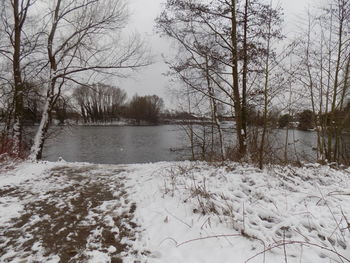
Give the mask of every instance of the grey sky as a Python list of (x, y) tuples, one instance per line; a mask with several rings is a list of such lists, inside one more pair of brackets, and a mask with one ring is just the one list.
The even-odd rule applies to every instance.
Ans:
[[(120, 82), (120, 86), (128, 92), (129, 96), (131, 96), (136, 93), (140, 95), (156, 94), (164, 99), (168, 107), (171, 107), (175, 104), (171, 100), (169, 93), (169, 81), (161, 74), (166, 72), (167, 68), (162, 59), (162, 54), (167, 55), (171, 49), (171, 43), (164, 38), (161, 38), (154, 33), (154, 20), (158, 15), (162, 9), (161, 4), (165, 2), (165, 0), (128, 0), (129, 10), (131, 14), (130, 23), (128, 29), (139, 32), (141, 35), (150, 46), (155, 57), (155, 63), (133, 77)], [(284, 9), (286, 32), (288, 35), (292, 35), (300, 18), (309, 5), (313, 5), (325, 0), (274, 0), (275, 4), (279, 1)]]

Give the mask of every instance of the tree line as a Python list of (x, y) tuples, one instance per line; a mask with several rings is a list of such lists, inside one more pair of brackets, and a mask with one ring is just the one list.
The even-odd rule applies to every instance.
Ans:
[(99, 83), (91, 86), (80, 86), (74, 90), (73, 97), (75, 99), (84, 123), (94, 123), (120, 121), (120, 118), (134, 119), (137, 125), (141, 123), (141, 122), (154, 124), (158, 124), (161, 111), (164, 105), (163, 99), (156, 95), (148, 96), (142, 96), (134, 95), (131, 100), (127, 103), (127, 93), (122, 89), (112, 86)]
[[(163, 99), (155, 95), (140, 96), (136, 94), (129, 101), (125, 90), (114, 86), (101, 83), (97, 83), (90, 85), (81, 85), (73, 89), (72, 96), (62, 94), (53, 108), (51, 116), (51, 121), (56, 120), (60, 126), (68, 123), (78, 122), (86, 124), (93, 123), (109, 123), (123, 119), (127, 119), (135, 124), (158, 124), (163, 110), (164, 104)], [(29, 91), (23, 99), (23, 117), (22, 122), (26, 125), (32, 125), (40, 122), (40, 117), (45, 102), (42, 88), (36, 86), (31, 83), (31, 87), (25, 90)], [(0, 121), (5, 122), (10, 116), (5, 108), (0, 108)]]
[[(331, 126), (331, 119), (329, 114), (317, 115), (316, 116), (312, 110), (303, 110), (294, 116), (287, 114), (280, 115), (278, 122), (278, 127), (280, 128), (293, 127), (298, 128), (305, 131), (310, 130), (316, 130), (315, 122), (323, 122), (327, 123), (327, 126)], [(337, 110), (335, 114), (335, 121), (339, 126), (341, 123), (346, 131), (350, 131), (350, 113), (349, 115), (350, 108), (350, 104), (342, 110)]]

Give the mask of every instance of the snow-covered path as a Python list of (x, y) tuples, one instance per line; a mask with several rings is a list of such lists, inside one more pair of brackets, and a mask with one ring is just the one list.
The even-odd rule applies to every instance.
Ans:
[(6, 185), (0, 188), (1, 204), (1, 211), (15, 212), (20, 214), (11, 220), (3, 223), (0, 227), (0, 262), (95, 262), (122, 262), (120, 257), (137, 253), (127, 242), (136, 239), (138, 228), (133, 219), (136, 205), (128, 199), (125, 184), (125, 177), (121, 166), (101, 169), (95, 165), (58, 165), (33, 178), (25, 180), (17, 184)]
[(309, 263), (350, 262), (350, 170), (336, 170), (327, 166), (311, 165), (302, 168), (288, 167), (271, 167), (262, 171), (248, 165), (229, 163), (223, 166), (198, 162), (183, 162), (125, 165), (103, 165), (57, 162), (19, 163), (14, 170), (0, 171), (0, 262), (37, 262), (160, 263), (246, 263)]

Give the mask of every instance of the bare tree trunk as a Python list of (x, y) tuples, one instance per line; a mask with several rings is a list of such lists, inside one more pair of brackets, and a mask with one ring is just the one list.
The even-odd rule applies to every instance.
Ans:
[(231, 0), (231, 32), (232, 57), (232, 72), (233, 86), (232, 84), (234, 103), (234, 108), (236, 128), (236, 134), (238, 142), (239, 147), (238, 152), (238, 159), (242, 159), (246, 154), (246, 135), (243, 129), (242, 112), (240, 92), (239, 87), (238, 64), (238, 56), (237, 33), (237, 29), (236, 6), (236, 0)]
[(38, 160), (42, 158), (42, 154), (43, 148), (50, 123), (50, 115), (52, 108), (54, 97), (51, 91), (47, 96), (46, 101), (43, 110), (43, 112), (39, 127), (34, 139), (30, 154), (29, 159), (33, 161)]
[(242, 127), (246, 136), (247, 132), (247, 85), (248, 75), (247, 77), (248, 71), (248, 47), (247, 43), (248, 33), (248, 8), (249, 0), (245, 0), (244, 19), (244, 27), (243, 32), (244, 30), (243, 37), (243, 55), (242, 84)]
[(13, 137), (13, 144), (12, 151), (15, 156), (21, 155), (23, 144), (22, 146), (23, 120), (23, 112), (24, 114), (23, 99), (24, 85), (22, 80), (21, 63), (22, 29), (26, 19), (28, 9), (30, 5), (30, 0), (24, 1), (26, 0), (13, 0), (12, 5), (13, 9), (14, 23), (14, 36), (11, 41), (12, 42), (13, 50), (12, 64), (13, 68), (14, 88), (13, 102), (14, 108), (14, 118), (12, 135)]
[[(225, 146), (224, 144), (222, 131), (220, 122), (218, 114), (217, 103), (215, 99), (215, 95), (214, 90), (211, 84), (209, 73), (208, 57), (206, 56), (205, 55), (206, 63), (206, 77), (210, 102), (212, 109), (212, 118), (215, 124), (218, 131), (219, 137), (220, 149), (221, 159), (225, 161), (226, 155)], [(212, 144), (214, 144), (214, 140), (212, 140)], [(213, 134), (213, 129), (212, 132)]]
[(323, 89), (324, 82), (323, 84), (324, 79), (323, 74), (324, 63), (323, 42), (323, 37), (321, 37), (321, 42), (320, 40), (321, 45), (320, 54), (320, 79), (319, 83), (320, 89), (319, 87), (320, 92), (319, 99), (319, 110), (317, 116), (316, 114), (316, 118), (318, 118), (317, 125), (320, 126), (315, 128), (317, 128), (319, 144), (318, 145), (319, 159), (323, 161), (325, 161), (326, 155), (326, 146), (325, 137), (326, 127), (325, 123), (322, 118), (323, 112), (323, 102), (324, 98)]
[[(195, 156), (194, 141), (194, 136), (193, 125), (192, 123), (189, 123), (189, 135), (191, 151), (192, 160), (195, 160)], [(187, 86), (187, 95), (188, 111), (191, 117), (192, 113), (191, 99), (190, 96), (189, 89)], [(191, 122), (191, 120), (189, 121)]]
[[(219, 137), (220, 149), (221, 159), (224, 160), (225, 160), (226, 156), (225, 143), (224, 145), (223, 132), (221, 126), (220, 120), (218, 115), (217, 106), (217, 102), (214, 100), (212, 100), (213, 104), (213, 112), (215, 124), (217, 128)], [(214, 92), (213, 95), (214, 97)]]
[[(311, 70), (310, 48), (311, 44), (311, 26), (310, 15), (309, 13), (308, 28), (307, 46), (306, 49), (306, 65), (309, 82), (308, 84), (309, 86), (311, 101), (312, 111), (315, 117), (314, 120), (314, 124), (316, 129), (317, 135), (317, 159), (319, 160), (321, 153), (320, 155), (321, 149), (321, 140), (319, 127), (316, 109), (315, 97), (314, 92), (315, 87)], [(321, 52), (322, 54), (322, 49)]]
[[(328, 68), (327, 85), (326, 98), (326, 102), (325, 119), (326, 117), (325, 124), (325, 129), (327, 137), (327, 143), (325, 143), (326, 147), (326, 157), (327, 161), (330, 161), (332, 157), (332, 137), (331, 133), (329, 129), (329, 98), (331, 90), (331, 80), (332, 78), (331, 73), (332, 53), (332, 46), (331, 41), (332, 43), (333, 17), (333, 12), (331, 12), (331, 17), (329, 34), (328, 57)], [(331, 9), (333, 8), (331, 4)]]
[(30, 154), (29, 159), (33, 160), (37, 160), (42, 158), (42, 153), (45, 140), (46, 136), (50, 123), (50, 116), (55, 100), (55, 92), (57, 64), (53, 50), (53, 44), (58, 22), (59, 13), (62, 0), (57, 0), (53, 16), (53, 20), (48, 38), (47, 47), (47, 51), (48, 59), (50, 66), (50, 72), (49, 85), (47, 93), (46, 100), (42, 115), (40, 124), (34, 139)]
[[(288, 157), (289, 135), (289, 123), (288, 121), (286, 132), (285, 144), (284, 155), (284, 161), (287, 165), (288, 161)], [(289, 86), (289, 96), (288, 105), (288, 109), (289, 119), (292, 115), (291, 109), (292, 99), (292, 84), (290, 81)]]
[[(269, 90), (269, 78), (270, 70), (269, 66), (270, 60), (271, 36), (271, 20), (272, 18), (270, 13), (268, 24), (268, 32), (267, 41), (266, 54), (264, 74), (265, 74), (264, 91), (264, 99), (263, 120), (263, 129), (261, 137), (261, 141), (259, 151), (259, 168), (261, 169), (263, 168), (264, 158), (265, 141), (266, 139), (268, 116), (268, 112)], [(272, 1), (271, 4), (269, 5), (272, 5)]]

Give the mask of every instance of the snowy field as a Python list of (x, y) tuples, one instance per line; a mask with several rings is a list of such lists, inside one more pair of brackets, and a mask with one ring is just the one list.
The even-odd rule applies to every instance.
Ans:
[(229, 163), (224, 166), (195, 162), (178, 162), (126, 165), (103, 165), (57, 162), (58, 163), (42, 162), (38, 163), (22, 163), (12, 167), (0, 167), (0, 262), (66, 262), (159, 263), (225, 263), (231, 262), (274, 263), (293, 262), (297, 263), (350, 262), (350, 170), (336, 170), (326, 166), (311, 165), (301, 168), (272, 166), (263, 171), (246, 165)]

